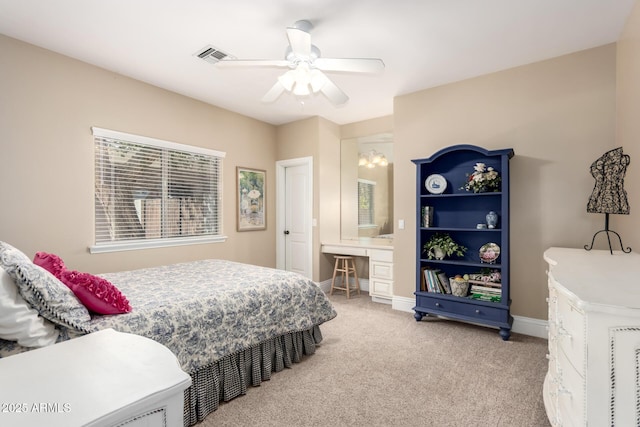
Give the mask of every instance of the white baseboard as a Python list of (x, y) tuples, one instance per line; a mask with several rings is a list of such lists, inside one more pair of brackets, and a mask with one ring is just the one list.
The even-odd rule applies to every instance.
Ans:
[[(548, 337), (547, 324), (546, 320), (531, 318), (520, 316), (513, 316), (514, 320), (512, 327), (512, 332), (546, 339)], [(392, 308), (396, 310), (404, 311), (413, 313), (413, 308), (415, 305), (415, 299), (403, 297), (393, 296)]]
[[(548, 338), (547, 321), (544, 320), (513, 315), (514, 320), (512, 328), (512, 332), (546, 339)], [(392, 309), (409, 313), (414, 313), (413, 308), (415, 305), (415, 299), (406, 297), (394, 296), (391, 301), (391, 307)], [(331, 287), (331, 278), (320, 283), (321, 288), (328, 294)], [(369, 286), (368, 279), (360, 279), (361, 290), (368, 292)], [(378, 302), (387, 302), (385, 301), (375, 301)]]

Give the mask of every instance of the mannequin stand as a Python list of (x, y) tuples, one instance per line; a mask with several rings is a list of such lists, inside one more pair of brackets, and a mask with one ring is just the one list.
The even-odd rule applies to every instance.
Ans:
[(595, 233), (592, 239), (591, 245), (585, 245), (584, 248), (585, 250), (590, 251), (593, 247), (595, 239), (598, 234), (603, 232), (606, 233), (607, 239), (609, 246), (610, 252), (613, 256), (613, 251), (612, 249), (610, 233), (614, 234), (618, 238), (621, 248), (622, 252), (627, 253), (631, 252), (630, 246), (625, 249), (622, 243), (621, 237), (618, 233), (614, 231), (609, 229), (609, 213), (605, 213), (605, 228)]

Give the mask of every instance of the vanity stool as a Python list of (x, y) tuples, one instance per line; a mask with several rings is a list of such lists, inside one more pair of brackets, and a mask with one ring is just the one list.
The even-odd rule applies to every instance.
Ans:
[[(333, 294), (334, 289), (341, 290), (345, 290), (346, 292), (347, 299), (349, 299), (351, 290), (356, 291), (360, 296), (360, 287), (355, 265), (355, 259), (351, 256), (335, 255), (335, 264), (331, 286), (330, 295)], [(341, 273), (341, 286), (336, 286), (335, 282), (338, 271)], [(352, 286), (349, 279), (349, 274), (352, 274), (354, 279), (354, 283)]]

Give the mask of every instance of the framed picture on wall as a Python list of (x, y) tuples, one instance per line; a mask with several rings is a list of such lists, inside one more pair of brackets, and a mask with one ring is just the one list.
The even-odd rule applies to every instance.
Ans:
[(241, 167), (237, 167), (237, 231), (247, 231), (262, 230), (266, 229), (266, 171), (256, 169)]

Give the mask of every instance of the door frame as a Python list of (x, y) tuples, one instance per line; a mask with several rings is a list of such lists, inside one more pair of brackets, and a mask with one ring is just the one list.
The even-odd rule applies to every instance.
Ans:
[(285, 266), (285, 214), (286, 192), (286, 182), (285, 180), (286, 168), (297, 166), (306, 166), (308, 178), (308, 186), (307, 191), (310, 196), (307, 205), (304, 209), (309, 225), (307, 233), (308, 245), (308, 262), (310, 275), (309, 279), (313, 280), (313, 224), (312, 220), (313, 214), (313, 157), (303, 157), (299, 158), (277, 161), (276, 164), (276, 268), (284, 270)]

